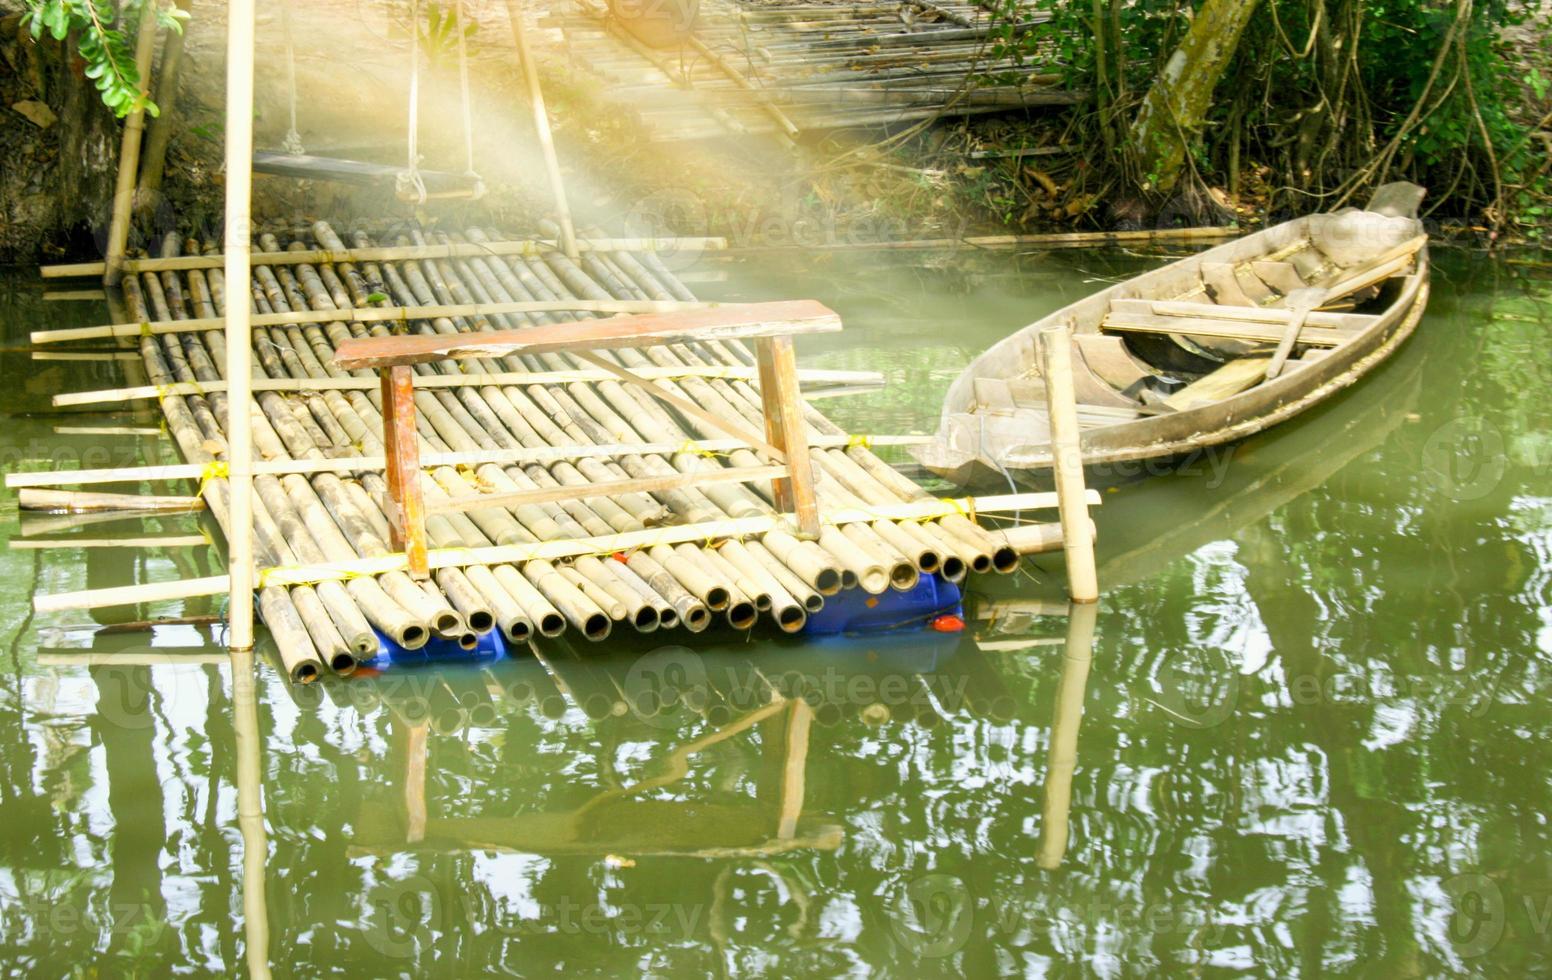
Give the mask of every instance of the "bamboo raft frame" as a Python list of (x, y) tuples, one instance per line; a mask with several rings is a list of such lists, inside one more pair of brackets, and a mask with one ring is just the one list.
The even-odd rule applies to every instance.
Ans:
[[(874, 454), (869, 439), (846, 433), (805, 402), (801, 410), (824, 521), (816, 540), (803, 539), (774, 505), (769, 466), (752, 443), (730, 438), (676, 406), (689, 403), (763, 433), (752, 355), (741, 343), (712, 340), (575, 355), (558, 351), (415, 365), (415, 390), (432, 580), (418, 583), (405, 573), (406, 556), (390, 549), (380, 392), (370, 369), (347, 373), (333, 362), (338, 343), (407, 329), (422, 334), (473, 333), (583, 318), (621, 303), (700, 304), (652, 252), (582, 250), (575, 261), (557, 250), (508, 245), (488, 230), (380, 246), (358, 231), (346, 242), (325, 222), (293, 240), (259, 235), (255, 255), (304, 255), (353, 260), (255, 263), (247, 294), (253, 326), (252, 432), (257, 604), (290, 677), (303, 683), (330, 671), (344, 675), (378, 646), (372, 627), (411, 649), (437, 635), (462, 640), (495, 628), (515, 642), (572, 629), (597, 642), (616, 628), (705, 630), (716, 616), (743, 630), (763, 616), (792, 633), (842, 587), (907, 590), (925, 573), (961, 580), (969, 572), (1012, 572), (1019, 564), (1018, 543), (979, 528), (975, 513), (1057, 507), (1054, 493), (946, 501), (933, 498)], [(148, 379), (186, 464), (73, 473), (13, 474), (12, 486), (198, 479), (198, 496), (231, 540), (224, 420), (228, 417), (225, 334), (219, 329), (230, 292), (212, 247), (168, 237), (163, 260), (126, 260), (122, 297), (136, 323), (188, 324), (186, 331), (141, 331), (135, 341)], [(38, 597), (35, 608), (48, 611), (221, 594), (233, 585), (225, 576)], [(418, 317), (357, 319), (375, 288)], [(362, 254), (407, 254), (393, 260), (360, 259)], [(1048, 533), (1025, 550), (1049, 550)], [(1090, 491), (1077, 507), (1099, 502)]]

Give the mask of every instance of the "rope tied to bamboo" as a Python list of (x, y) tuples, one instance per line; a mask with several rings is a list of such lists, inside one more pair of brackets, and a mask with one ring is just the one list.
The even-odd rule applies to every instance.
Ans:
[(196, 496), (203, 496), (207, 488), (212, 481), (218, 479), (227, 479), (230, 475), (230, 467), (228, 461), (214, 460), (205, 465)]

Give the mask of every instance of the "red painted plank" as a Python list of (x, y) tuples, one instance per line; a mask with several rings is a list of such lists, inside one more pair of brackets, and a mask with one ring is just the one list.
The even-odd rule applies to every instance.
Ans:
[(697, 339), (738, 339), (837, 331), (842, 328), (838, 314), (814, 300), (737, 304), (677, 313), (622, 316), (501, 331), (460, 334), (352, 338), (338, 345), (334, 360), (341, 369), (351, 370), (430, 362), (439, 360), (511, 354), (647, 346)]

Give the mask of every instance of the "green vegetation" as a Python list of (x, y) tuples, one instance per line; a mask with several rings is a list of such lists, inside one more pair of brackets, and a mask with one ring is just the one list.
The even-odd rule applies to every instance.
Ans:
[(123, 0), (122, 4), (107, 0), (25, 0), (28, 25), (33, 38), (41, 38), (46, 31), (54, 40), (64, 43), (72, 38), (76, 50), (85, 63), (85, 75), (93, 81), (104, 103), (121, 118), (142, 109), (154, 117), (159, 109), (141, 89), (141, 81), (131, 41), (142, 18), (145, 2), (154, 3), (156, 20), (165, 28), (181, 32), (189, 13), (161, 0)]
[[(1157, 203), (1166, 192), (1228, 187), (1228, 197), (1239, 199), (1242, 174), (1250, 177), (1268, 209), (1300, 211), (1358, 201), (1376, 184), (1404, 177), (1430, 187), (1430, 207), (1492, 228), (1534, 234), (1548, 196), (1548, 65), (1552, 60), (1545, 19), (1533, 6), (1505, 0), (1259, 0), (1090, 0), (999, 0), (1003, 46), (1033, 60), (1056, 62), (1068, 85), (1093, 94), (1075, 124), (1082, 145), (1110, 150), (1100, 168), (1111, 189)], [(1210, 44), (1193, 46), (1193, 25), (1231, 24), (1212, 33)], [(1183, 90), (1207, 78), (1199, 113)], [(1199, 63), (1226, 54), (1221, 79)], [(1177, 140), (1181, 153), (1161, 152), (1155, 142)], [(1046, 17), (1035, 30), (1015, 30), (1013, 24)], [(1169, 103), (1175, 112), (1150, 111)], [(1244, 25), (1235, 43), (1234, 24)]]

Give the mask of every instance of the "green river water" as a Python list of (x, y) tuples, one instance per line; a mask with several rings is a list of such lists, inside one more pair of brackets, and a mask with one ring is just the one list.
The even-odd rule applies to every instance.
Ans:
[[(536, 658), (411, 670), (293, 689), (268, 661), (229, 663), (213, 626), (103, 636), (88, 627), (152, 615), (220, 613), (219, 602), (32, 616), (33, 594), (216, 574), (223, 560), (210, 546), (0, 550), (0, 974), (544, 975), (915, 976), (1207, 974), (1521, 977), (1552, 973), (1552, 711), (1552, 345), (1552, 278), (1542, 268), (1441, 251), (1429, 310), (1413, 340), (1359, 387), (1269, 434), (1108, 491), (1097, 514), (1102, 602), (1067, 615), (1059, 560), (973, 587), (966, 631), (812, 643), (674, 634), (590, 648), (547, 641)], [(1077, 252), (942, 260), (815, 257), (695, 264), (692, 288), (709, 297), (817, 297), (844, 314), (847, 332), (801, 344), (806, 364), (883, 370), (888, 388), (822, 406), (855, 432), (900, 433), (930, 428), (945, 386), (976, 351), (1018, 326), (1161, 257)], [(115, 363), (29, 359), (28, 330), (106, 321), (98, 302), (47, 302), (32, 271), (0, 272), (3, 469), (136, 464), (171, 459), (153, 414), (45, 415), (51, 393), (122, 385)], [(202, 534), (191, 516), (61, 526), (18, 511), (5, 490), (0, 531), (13, 541)]]

